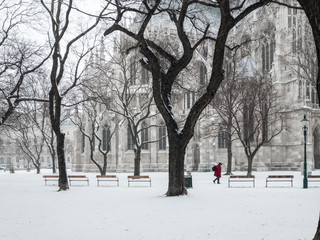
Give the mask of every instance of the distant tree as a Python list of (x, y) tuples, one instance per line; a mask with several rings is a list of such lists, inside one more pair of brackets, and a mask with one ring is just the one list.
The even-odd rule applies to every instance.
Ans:
[(241, 100), (238, 95), (239, 90), (242, 86), (236, 80), (236, 63), (238, 60), (236, 56), (236, 52), (229, 51), (230, 57), (226, 59), (226, 68), (225, 80), (221, 84), (216, 95), (214, 100), (212, 104), (221, 119), (221, 122), (217, 128), (218, 146), (219, 148), (219, 144), (226, 144), (227, 150), (227, 164), (226, 175), (232, 174), (232, 146), (233, 140), (238, 139), (234, 137), (235, 133), (234, 124), (234, 115), (236, 115), (238, 110), (237, 106)]
[[(110, 126), (105, 124), (107, 116), (106, 112), (108, 111), (105, 106), (102, 105), (103, 111), (98, 110), (101, 108), (100, 104), (94, 100), (88, 100), (82, 104), (81, 113), (77, 113), (74, 120), (72, 118), (73, 123), (78, 126), (78, 128), (83, 135), (89, 142), (90, 160), (96, 165), (99, 170), (101, 175), (106, 175), (108, 159), (108, 154), (111, 149), (111, 141), (114, 134), (118, 129), (118, 124), (116, 118), (108, 119), (110, 124), (112, 122), (114, 126)], [(102, 161), (100, 160), (102, 155)]]
[(263, 76), (256, 75), (252, 77), (240, 77), (245, 75), (241, 71), (237, 80), (241, 87), (238, 92), (237, 98), (239, 99), (237, 105), (232, 112), (233, 120), (233, 128), (235, 129), (238, 138), (243, 146), (248, 162), (247, 175), (252, 175), (252, 166), (253, 160), (260, 148), (265, 144), (271, 141), (275, 137), (281, 133), (284, 128), (284, 120), (281, 115), (281, 110), (279, 107), (279, 96), (274, 86), (270, 80)]
[[(270, 2), (269, 0), (261, 0), (245, 6), (246, 1), (238, 1), (220, 0), (212, 2), (204, 1), (162, 1), (158, 0), (152, 1), (110, 1), (116, 8), (115, 23), (105, 31), (105, 36), (117, 31), (119, 31), (131, 38), (135, 43), (131, 49), (136, 48), (144, 56), (140, 60), (141, 64), (152, 73), (153, 96), (158, 109), (166, 124), (169, 142), (169, 182), (167, 196), (174, 196), (187, 194), (184, 184), (184, 164), (186, 147), (194, 134), (194, 128), (201, 113), (214, 97), (220, 84), (224, 80), (223, 65), (225, 48), (228, 35), (232, 28), (254, 10)], [(187, 68), (192, 61), (195, 51), (208, 39), (215, 39), (213, 54), (210, 63), (212, 67), (209, 79), (199, 97), (192, 106), (184, 123), (177, 123), (172, 103), (172, 96), (178, 76)], [(158, 38), (152, 38), (147, 32), (150, 26), (150, 21), (155, 19), (160, 13), (168, 20), (167, 29), (176, 37), (167, 39), (168, 47), (172, 41), (171, 48), (163, 48), (163, 42)], [(125, 27), (123, 19), (135, 14), (134, 26)], [(197, 33), (198, 39), (191, 33), (191, 26)], [(177, 51), (180, 47), (181, 51)]]
[(22, 103), (20, 107), (24, 110), (24, 113), (21, 113), (19, 117), (11, 127), (12, 131), (10, 131), (11, 135), (10, 136), (15, 142), (17, 146), (32, 163), (36, 169), (38, 175), (40, 173), (41, 163), (41, 156), (43, 152), (45, 145), (44, 138), (42, 133), (46, 127), (45, 123), (47, 117), (44, 112), (43, 104), (34, 101), (32, 102), (26, 102)]

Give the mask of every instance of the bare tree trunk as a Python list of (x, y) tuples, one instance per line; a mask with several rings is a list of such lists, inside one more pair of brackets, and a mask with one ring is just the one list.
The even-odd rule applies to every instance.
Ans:
[(252, 176), (252, 170), (253, 156), (247, 156), (248, 160), (248, 163), (247, 176)]
[[(227, 155), (228, 159), (227, 166), (227, 170), (225, 175), (231, 175), (232, 171), (232, 131), (232, 123), (228, 122), (227, 131), (228, 135), (227, 150)], [(232, 121), (232, 117), (231, 115), (231, 120), (229, 117), (228, 121)]]
[(175, 137), (171, 136), (169, 139), (169, 177), (168, 190), (166, 194), (168, 196), (173, 196), (186, 195), (187, 193), (184, 182), (184, 163), (186, 144), (185, 146), (181, 146), (181, 139), (179, 139), (176, 135)]
[(106, 175), (107, 165), (107, 154), (104, 154), (103, 156), (104, 162), (101, 173), (101, 175)]
[(61, 190), (65, 190), (69, 189), (67, 176), (65, 160), (64, 147), (64, 143), (65, 135), (62, 133), (60, 133), (56, 135), (57, 137), (57, 149), (58, 159), (59, 177), (59, 191)]
[(141, 154), (141, 147), (137, 147), (134, 151), (135, 155), (134, 160), (134, 176), (140, 176), (140, 170)]

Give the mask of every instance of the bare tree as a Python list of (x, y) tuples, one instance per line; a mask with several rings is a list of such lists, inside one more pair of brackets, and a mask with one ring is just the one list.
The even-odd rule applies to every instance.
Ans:
[[(218, 143), (219, 145), (219, 141), (226, 141), (227, 147), (227, 155), (228, 159), (227, 164), (226, 175), (232, 174), (232, 144), (235, 139), (234, 135), (235, 131), (234, 127), (233, 129), (234, 121), (233, 115), (237, 115), (237, 106), (239, 105), (240, 99), (238, 96), (239, 89), (241, 88), (241, 84), (236, 81), (236, 68), (237, 64), (236, 51), (231, 53), (230, 50), (230, 57), (226, 59), (226, 78), (221, 84), (213, 102), (213, 106), (222, 120), (222, 125), (218, 126)], [(225, 134), (225, 132), (227, 137), (228, 138), (224, 139), (225, 136), (220, 136)]]
[[(108, 122), (113, 122), (114, 126), (112, 131), (112, 126), (106, 125), (106, 118), (108, 118), (106, 112), (108, 112), (107, 108), (104, 106), (104, 110), (100, 112), (99, 108), (101, 108), (100, 103), (94, 100), (88, 100), (82, 104), (82, 110), (81, 115), (76, 113), (76, 120), (71, 119), (75, 125), (77, 125), (80, 131), (85, 137), (89, 141), (90, 154), (90, 158), (93, 163), (97, 166), (99, 170), (101, 175), (106, 175), (107, 167), (108, 154), (111, 148), (111, 140), (114, 134), (118, 129), (118, 124), (116, 119), (108, 119)], [(101, 158), (102, 155), (102, 161), (100, 160)], [(98, 154), (96, 151), (97, 148)]]
[(52, 61), (50, 77), (51, 87), (49, 94), (49, 112), (51, 124), (56, 137), (57, 147), (57, 153), (59, 169), (59, 190), (66, 190), (69, 188), (68, 184), (64, 149), (65, 147), (64, 143), (65, 137), (61, 130), (61, 111), (63, 98), (77, 85), (79, 78), (79, 67), (81, 62), (88, 52), (88, 50), (83, 48), (78, 55), (75, 55), (76, 61), (76, 66), (73, 70), (72, 78), (68, 86), (61, 90), (61, 86), (68, 83), (63, 83), (65, 72), (67, 65), (67, 60), (70, 59), (70, 53), (75, 45), (97, 26), (106, 8), (104, 8), (91, 24), (91, 25), (82, 29), (77, 33), (75, 26), (70, 24), (78, 18), (71, 18), (75, 16), (72, 14), (75, 6), (72, 0), (66, 2), (53, 0), (48, 3), (42, 0), (41, 0), (41, 4), (47, 13), (51, 26), (52, 45), (53, 51), (51, 59)]
[(284, 121), (281, 116), (281, 110), (279, 107), (279, 96), (272, 82), (268, 78), (257, 75), (252, 77), (241, 77), (236, 80), (240, 81), (241, 87), (238, 92), (238, 104), (232, 112), (232, 114), (234, 121), (233, 127), (236, 131), (238, 138), (242, 144), (248, 161), (247, 175), (252, 175), (252, 165), (254, 157), (262, 146), (270, 141), (275, 137), (280, 134), (284, 127)]
[(46, 126), (45, 123), (47, 117), (44, 112), (43, 104), (36, 102), (25, 102), (21, 104), (20, 108), (24, 110), (22, 114), (21, 112), (19, 118), (16, 119), (15, 123), (11, 125), (11, 129), (14, 131), (10, 131), (10, 136), (15, 142), (17, 146), (32, 163), (36, 169), (38, 174), (40, 173), (41, 163), (41, 155), (43, 152), (45, 145), (44, 139), (42, 134), (45, 130)]
[[(166, 123), (169, 141), (169, 184), (166, 196), (174, 196), (186, 194), (187, 192), (184, 186), (184, 159), (186, 147), (193, 135), (195, 126), (201, 113), (214, 97), (220, 84), (224, 78), (223, 69), (223, 63), (226, 43), (230, 30), (239, 22), (254, 10), (270, 2), (269, 0), (263, 0), (248, 4), (247, 1), (223, 1), (219, 0), (215, 2), (201, 1), (174, 1), (176, 2), (155, 0), (156, 1), (142, 1), (136, 9), (137, 1), (132, 1), (132, 5), (128, 5), (128, 1), (124, 2), (118, 1), (106, 1), (114, 4), (116, 9), (115, 23), (104, 32), (106, 36), (116, 31), (120, 31), (132, 39), (135, 43), (133, 47), (137, 48), (144, 57), (141, 60), (142, 65), (148, 69), (152, 74), (153, 84), (153, 96), (158, 109)], [(197, 100), (191, 108), (183, 126), (179, 126), (176, 120), (171, 99), (174, 85), (179, 75), (191, 63), (195, 51), (202, 43), (210, 38), (215, 40), (213, 53), (211, 59), (212, 69), (208, 84), (203, 93)], [(171, 29), (175, 35), (173, 42), (178, 43), (182, 50), (181, 54), (177, 53), (173, 50), (162, 48), (157, 39), (148, 38), (146, 32), (150, 23), (151, 19), (155, 19), (160, 13), (168, 19)], [(136, 14), (134, 29), (123, 25), (123, 20), (129, 14)], [(191, 24), (198, 34), (196, 39), (187, 33), (189, 30), (186, 24)], [(205, 13), (213, 14), (207, 17)], [(212, 20), (211, 24), (207, 19)]]

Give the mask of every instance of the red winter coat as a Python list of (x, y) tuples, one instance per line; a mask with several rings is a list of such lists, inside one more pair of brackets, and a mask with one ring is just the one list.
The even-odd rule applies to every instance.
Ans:
[(221, 166), (219, 163), (216, 167), (216, 169), (214, 173), (214, 176), (221, 178)]

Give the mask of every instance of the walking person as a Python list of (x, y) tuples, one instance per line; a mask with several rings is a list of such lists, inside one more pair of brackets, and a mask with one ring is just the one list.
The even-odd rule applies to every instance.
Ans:
[(213, 181), (215, 184), (216, 180), (218, 184), (220, 184), (221, 172), (221, 167), (222, 163), (219, 163), (216, 167), (214, 174), (214, 176), (217, 178), (214, 180)]

